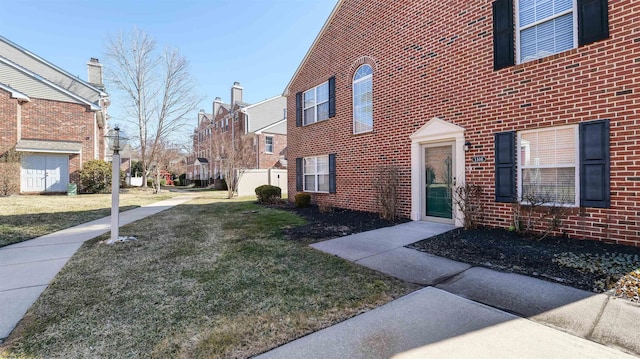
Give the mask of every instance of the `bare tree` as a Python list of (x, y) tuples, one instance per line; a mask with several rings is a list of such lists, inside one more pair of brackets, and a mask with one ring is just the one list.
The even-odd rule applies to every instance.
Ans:
[(107, 39), (105, 74), (112, 87), (122, 94), (122, 103), (128, 120), (137, 127), (138, 132), (136, 136), (140, 146), (140, 158), (143, 169), (143, 186), (146, 186), (151, 164), (155, 161), (162, 142), (166, 141), (186, 124), (186, 116), (195, 110), (200, 100), (196, 92), (196, 83), (189, 73), (188, 62), (175, 48), (165, 48), (163, 52), (158, 51), (156, 41), (148, 34), (141, 30), (134, 28), (129, 34), (120, 33)]
[(244, 135), (232, 132), (214, 131), (212, 138), (213, 155), (218, 165), (220, 172), (225, 179), (228, 191), (228, 198), (232, 198), (237, 191), (240, 179), (245, 171), (255, 165), (255, 154), (253, 150), (254, 143), (254, 139), (253, 135)]
[(157, 146), (155, 153), (156, 153), (156, 160), (153, 165), (154, 173), (154, 179), (153, 184), (155, 193), (160, 193), (161, 179), (161, 173), (177, 174), (184, 166), (183, 160), (185, 156), (183, 150), (180, 145), (164, 141), (160, 141)]

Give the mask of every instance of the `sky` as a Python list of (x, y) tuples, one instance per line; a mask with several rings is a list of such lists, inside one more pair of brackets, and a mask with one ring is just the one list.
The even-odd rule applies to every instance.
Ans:
[[(137, 27), (151, 35), (161, 48), (168, 46), (178, 48), (181, 54), (189, 60), (192, 74), (198, 82), (198, 93), (204, 98), (198, 107), (210, 114), (214, 98), (218, 96), (227, 104), (230, 100), (230, 88), (236, 80), (244, 87), (243, 102), (255, 103), (281, 94), (318, 34), (338, 0), (112, 0), (108, 1), (86, 0), (0, 0), (0, 34), (8, 39), (74, 75), (87, 80), (87, 61), (93, 57), (103, 58), (107, 38), (120, 32), (128, 32)], [(123, 120), (115, 97), (109, 110), (115, 124)], [(196, 109), (191, 121), (195, 128), (197, 115)]]

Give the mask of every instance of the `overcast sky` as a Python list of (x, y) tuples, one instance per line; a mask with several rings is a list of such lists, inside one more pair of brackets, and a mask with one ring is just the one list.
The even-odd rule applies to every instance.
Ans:
[[(234, 81), (239, 81), (244, 88), (244, 102), (255, 103), (281, 94), (334, 7), (338, 0), (111, 0), (107, 1), (87, 0), (0, 0), (0, 34), (28, 50), (79, 77), (87, 79), (86, 64), (91, 57), (103, 58), (105, 40), (108, 35), (131, 30), (135, 25), (153, 36), (160, 46), (175, 46), (190, 61), (192, 73), (199, 83), (199, 92), (206, 99), (198, 106), (211, 113), (211, 103), (216, 96), (229, 103), (230, 89)], [(120, 116), (115, 101), (109, 111), (115, 117)]]

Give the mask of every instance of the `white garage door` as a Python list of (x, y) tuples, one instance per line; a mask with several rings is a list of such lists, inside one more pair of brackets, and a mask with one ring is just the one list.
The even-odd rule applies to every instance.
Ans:
[(21, 178), (21, 192), (65, 192), (67, 188), (69, 176), (69, 159), (68, 155), (29, 155), (23, 157), (22, 161)]

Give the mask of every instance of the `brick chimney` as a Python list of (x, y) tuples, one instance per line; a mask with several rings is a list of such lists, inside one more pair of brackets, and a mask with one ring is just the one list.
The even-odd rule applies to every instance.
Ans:
[(240, 103), (244, 100), (242, 100), (243, 94), (243, 88), (240, 84), (239, 82), (234, 82), (234, 83), (231, 89), (231, 104), (232, 108), (236, 103)]
[(98, 62), (100, 61), (96, 58), (91, 58), (87, 64), (88, 68), (88, 83), (101, 90), (104, 90), (103, 75), (103, 68), (102, 70), (103, 65)]
[(213, 105), (213, 118), (215, 119), (217, 115), (219, 110), (222, 106), (223, 103), (220, 97), (216, 97), (214, 100)]

